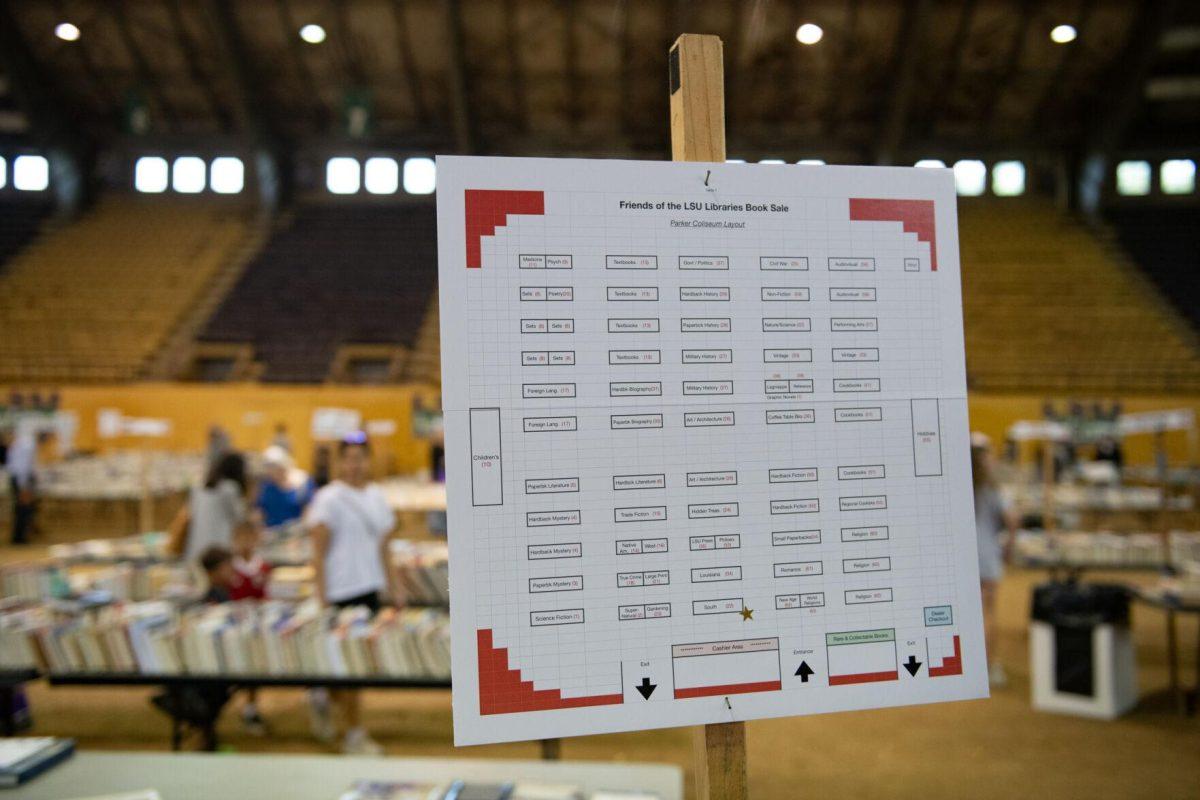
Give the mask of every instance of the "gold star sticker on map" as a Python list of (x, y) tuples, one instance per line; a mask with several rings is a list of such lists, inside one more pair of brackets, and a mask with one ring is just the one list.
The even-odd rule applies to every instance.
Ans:
[(744, 621), (753, 619), (753, 609), (749, 608), (744, 605), (740, 613)]

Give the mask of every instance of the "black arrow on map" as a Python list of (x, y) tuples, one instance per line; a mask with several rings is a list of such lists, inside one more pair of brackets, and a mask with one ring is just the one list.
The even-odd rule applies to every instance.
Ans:
[(911, 676), (915, 676), (922, 665), (922, 663), (916, 660), (915, 656), (910, 654), (907, 661), (903, 665)]
[(798, 668), (794, 674), (801, 678), (802, 683), (808, 683), (810, 676), (814, 674), (814, 670), (808, 665), (806, 661), (802, 661)]
[(635, 687), (644, 698), (644, 699), (648, 700), (651, 695), (658, 686), (655, 684), (651, 684), (648, 677), (643, 677), (641, 684)]

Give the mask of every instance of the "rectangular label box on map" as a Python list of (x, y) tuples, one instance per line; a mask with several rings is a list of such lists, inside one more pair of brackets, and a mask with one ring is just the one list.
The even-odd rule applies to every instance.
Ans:
[(573, 366), (575, 362), (575, 351), (522, 351), (522, 366)]
[(700, 412), (684, 412), (684, 427), (718, 427), (733, 426), (735, 422), (735, 413), (731, 410), (726, 411)]
[(522, 334), (542, 334), (565, 333), (574, 333), (574, 320), (569, 318), (556, 319), (534, 318), (522, 318), (520, 330)]
[(833, 302), (871, 302), (876, 301), (877, 297), (876, 287), (829, 287), (829, 299)]
[(863, 496), (843, 497), (839, 498), (839, 506), (841, 511), (883, 510), (887, 508), (887, 499), (885, 495), (879, 495), (875, 496)]
[(606, 269), (615, 270), (658, 270), (657, 256), (651, 255), (606, 255)]
[(608, 318), (608, 333), (660, 333), (660, 320), (656, 318)]
[(764, 381), (764, 392), (768, 395), (793, 394), (805, 394), (814, 392), (813, 381), (810, 379), (797, 379), (793, 380), (768, 380)]
[(632, 415), (610, 415), (610, 426), (612, 430), (663, 428), (663, 419), (661, 414), (634, 414)]
[(623, 605), (619, 606), (619, 620), (623, 621), (632, 620), (667, 618), (671, 616), (671, 603), (655, 603), (653, 604)]
[(536, 611), (530, 612), (531, 625), (535, 627), (584, 623), (584, 608), (570, 609), (546, 611)]
[(881, 407), (859, 407), (857, 408), (834, 408), (834, 418), (835, 422), (877, 422), (883, 420)]
[(853, 466), (838, 466), (838, 480), (856, 480), (879, 479), (886, 477), (886, 470), (884, 465), (857, 465)]
[(821, 543), (821, 531), (817, 529), (805, 530), (781, 531), (772, 532), (772, 546), (789, 546), (815, 544)]
[(681, 332), (700, 332), (727, 333), (731, 331), (731, 318), (681, 318)]
[(706, 567), (691, 569), (691, 583), (699, 583), (733, 581), (742, 579), (742, 569), (739, 565), (726, 566)]
[(828, 257), (828, 271), (875, 271), (875, 258), (837, 257)]
[(699, 363), (732, 363), (732, 355), (733, 351), (730, 349), (685, 349), (681, 351), (682, 357), (682, 363), (686, 364)]
[(812, 352), (811, 348), (768, 348), (763, 350), (763, 357), (764, 363), (788, 363), (792, 362), (807, 363), (812, 361)]
[(523, 419), (523, 428), (526, 433), (547, 432), (569, 432), (577, 430), (577, 418), (573, 416), (560, 416), (556, 417), (529, 417)]
[(876, 378), (854, 378), (852, 379), (833, 379), (833, 392), (881, 392), (880, 379)]
[(893, 602), (893, 592), (891, 588), (880, 588), (848, 590), (844, 593), (846, 605), (881, 603)]
[(744, 601), (740, 598), (729, 598), (693, 601), (693, 615), (699, 616), (704, 615), (732, 613), (741, 613)]
[(525, 494), (533, 494), (575, 493), (579, 491), (579, 477), (565, 477), (559, 478), (527, 479), (525, 483)]
[(566, 510), (562, 511), (526, 512), (526, 527), (539, 527), (581, 524), (581, 515), (579, 510)]
[(733, 385), (733, 381), (684, 381), (682, 385), (682, 391), (684, 395), (730, 395), (734, 393)]
[(804, 302), (810, 300), (810, 289), (807, 287), (761, 287), (761, 300), (765, 302)]
[(657, 381), (647, 381), (645, 382), (609, 382), (610, 397), (647, 396), (662, 396), (662, 383)]
[(573, 269), (573, 256), (567, 255), (522, 254), (518, 256), (519, 269)]
[(832, 361), (836, 363), (845, 362), (879, 362), (879, 348), (856, 348), (840, 347), (832, 349)]
[(924, 613), (925, 623), (927, 627), (945, 626), (953, 624), (953, 614), (951, 605), (943, 605), (939, 606), (930, 606), (923, 609)]
[(637, 572), (617, 573), (617, 588), (625, 588), (670, 585), (669, 570), (638, 571)]
[(471, 462), (471, 490), (473, 507), (503, 505), (503, 479), (500, 408), (473, 408), (469, 414)]
[(535, 383), (522, 385), (522, 395), (524, 399), (561, 398), (576, 398), (576, 383)]
[(696, 519), (726, 517), (734, 517), (739, 516), (739, 504), (735, 502), (726, 502), (722, 503), (701, 503), (688, 505), (688, 519)]
[(775, 578), (805, 577), (820, 575), (823, 574), (823, 565), (821, 561), (806, 561), (804, 562), (789, 562), (777, 563), (773, 565), (773, 573)]
[(609, 365), (652, 365), (661, 363), (661, 351), (656, 349), (647, 349), (643, 350), (609, 350)]
[(848, 573), (890, 571), (891, 567), (891, 559), (888, 557), (873, 557), (871, 558), (865, 558), (843, 559), (843, 572)]
[(856, 318), (844, 317), (835, 317), (830, 319), (831, 332), (873, 332), (878, 331), (878, 319), (874, 317), (860, 317)]
[(693, 536), (689, 538), (689, 549), (693, 551), (728, 549), (737, 549), (741, 547), (740, 534), (721, 534), (717, 535), (709, 535)]
[(682, 255), (678, 257), (678, 266), (680, 270), (729, 270), (729, 258), (726, 256), (684, 256)]
[(802, 424), (815, 423), (815, 409), (778, 409), (776, 410), (766, 410), (765, 413), (766, 424)]
[(841, 528), (841, 540), (844, 542), (875, 541), (887, 540), (890, 538), (889, 533), (889, 526), (885, 525), (880, 525), (876, 526), (865, 526), (845, 527)]
[(759, 259), (761, 271), (804, 271), (808, 270), (808, 261), (807, 257), (797, 256), (764, 256)]
[(939, 405), (938, 399), (912, 399), (911, 404), (912, 431), (914, 458), (914, 474), (918, 477), (934, 477), (942, 475)]
[(659, 301), (659, 287), (611, 287), (607, 287), (607, 300), (614, 301), (647, 302)]
[(770, 511), (771, 515), (786, 514), (814, 513), (819, 512), (819, 502), (818, 498), (803, 498), (805, 499), (770, 500)]
[(583, 576), (577, 575), (575, 576), (561, 576), (538, 578), (529, 578), (529, 593), (538, 593), (572, 591), (583, 591)]
[(812, 482), (818, 480), (818, 468), (814, 467), (798, 467), (792, 468), (769, 469), (769, 483), (783, 483)]
[(649, 489), (662, 489), (666, 486), (665, 474), (643, 474), (641, 475), (627, 475), (613, 476), (613, 489), (617, 491)]
[(667, 520), (667, 506), (650, 506), (648, 507), (627, 507), (614, 509), (614, 522), (619, 523), (652, 522)]
[(814, 608), (825, 607), (824, 592), (811, 592), (807, 593), (776, 595), (775, 600), (775, 610), (785, 610), (801, 608)]
[(737, 471), (708, 471), (706, 472), (690, 472), (686, 474), (687, 486), (692, 488), (710, 486), (723, 486), (738, 485)]
[(582, 543), (578, 542), (556, 543), (527, 546), (527, 556), (529, 560), (549, 560), (582, 557)]
[(524, 302), (547, 301), (573, 301), (573, 287), (522, 287), (520, 289), (520, 300)]
[(811, 318), (793, 318), (767, 317), (762, 319), (762, 328), (763, 332), (807, 332), (811, 331)]
[(616, 555), (630, 555), (654, 553), (668, 553), (668, 538), (654, 538), (652, 539), (633, 539), (616, 541)]
[(731, 296), (730, 287), (679, 287), (679, 299), (684, 302), (728, 302)]

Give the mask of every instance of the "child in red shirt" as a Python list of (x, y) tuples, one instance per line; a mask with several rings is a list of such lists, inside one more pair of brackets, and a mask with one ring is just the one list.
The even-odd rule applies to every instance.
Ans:
[(258, 541), (258, 530), (256, 526), (242, 525), (235, 530), (233, 542), (233, 565), (235, 576), (229, 591), (231, 600), (256, 599), (265, 599), (270, 568), (256, 552)]
[[(249, 599), (260, 600), (265, 598), (270, 568), (256, 552), (259, 538), (259, 529), (257, 525), (243, 524), (235, 528), (233, 540), (232, 579), (228, 588), (230, 599), (234, 601)], [(242, 709), (242, 722), (247, 732), (257, 736), (264, 736), (269, 732), (257, 705), (257, 688), (247, 689), (247, 701)]]

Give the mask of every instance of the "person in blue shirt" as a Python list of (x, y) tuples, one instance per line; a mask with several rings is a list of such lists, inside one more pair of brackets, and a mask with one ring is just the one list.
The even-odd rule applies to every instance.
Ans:
[(298, 479), (293, 474), (291, 458), (283, 448), (271, 445), (263, 454), (264, 474), (256, 500), (256, 506), (261, 513), (265, 527), (275, 527), (299, 519), (313, 494), (312, 481), (305, 476)]

